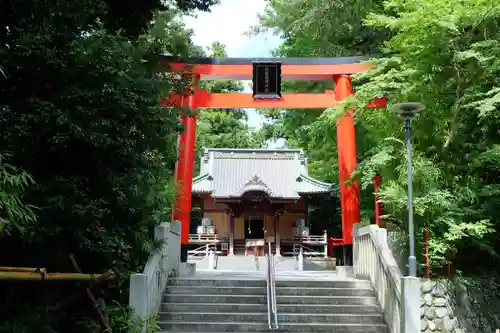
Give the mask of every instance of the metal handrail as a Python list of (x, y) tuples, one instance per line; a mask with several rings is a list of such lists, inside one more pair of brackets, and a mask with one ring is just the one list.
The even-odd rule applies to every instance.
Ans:
[(276, 297), (276, 280), (275, 259), (275, 255), (273, 255), (270, 250), (271, 256), (271, 262), (272, 266), (271, 271), (271, 280), (272, 300), (272, 305), (274, 317), (274, 330), (278, 330), (279, 325), (278, 324), (277, 302)]
[(206, 254), (208, 253), (210, 249), (212, 244), (205, 244), (198, 247), (193, 250), (188, 251), (188, 254), (195, 255), (198, 253), (201, 253), (201, 251), (198, 251), (204, 249), (203, 253)]
[(268, 253), (266, 256), (268, 267), (266, 280), (268, 280), (267, 284), (268, 288), (267, 290), (268, 308), (268, 317), (269, 329), (273, 332), (278, 329), (278, 321), (276, 301), (276, 280), (274, 256), (272, 253), (271, 243), (268, 243)]
[(267, 301), (268, 319), (268, 324), (269, 330), (273, 330), (272, 315), (272, 305), (271, 301), (272, 297), (271, 288), (271, 274), (270, 255), (266, 254), (267, 267), (266, 278), (266, 297)]
[[(301, 244), (297, 246), (299, 248), (299, 252), (300, 252), (302, 248), (302, 253), (306, 255), (310, 255), (310, 257), (313, 257), (318, 256), (322, 257), (324, 256), (324, 252), (319, 251), (315, 251), (315, 250), (307, 246)], [(295, 246), (293, 252), (294, 254), (298, 252), (295, 251)], [(307, 251), (304, 251), (305, 250)]]

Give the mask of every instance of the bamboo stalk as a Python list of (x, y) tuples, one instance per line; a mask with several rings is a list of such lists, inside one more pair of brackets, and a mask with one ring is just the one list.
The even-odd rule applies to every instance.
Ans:
[(16, 280), (39, 281), (47, 280), (50, 281), (83, 281), (104, 280), (115, 278), (114, 271), (110, 270), (102, 274), (93, 274), (71, 273), (40, 273), (18, 272), (0, 272), (0, 280)]
[(33, 273), (35, 272), (46, 273), (46, 268), (42, 268), (26, 267), (16, 267), (0, 266), (0, 272), (24, 272)]
[[(105, 314), (105, 309), (101, 309), (91, 289), (91, 283), (86, 289), (87, 296), (91, 302), (96, 312), (101, 329), (105, 332), (111, 332), (109, 325), (107, 316)], [(81, 273), (81, 270), (73, 254), (69, 254), (71, 255), (69, 257), (75, 270), (79, 273)]]

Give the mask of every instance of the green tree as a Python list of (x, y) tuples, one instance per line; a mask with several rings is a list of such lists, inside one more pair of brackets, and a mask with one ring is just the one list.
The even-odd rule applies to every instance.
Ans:
[[(0, 168), (0, 218), (9, 221), (9, 237), (3, 237), (0, 246), (2, 255), (1, 265), (8, 266), (46, 267), (49, 272), (73, 272), (68, 256), (73, 252), (83, 272), (101, 272), (112, 266), (119, 277), (100, 291), (108, 304), (127, 303), (128, 273), (141, 270), (154, 246), (151, 237), (154, 226), (169, 219), (171, 182), (176, 156), (176, 140), (180, 129), (177, 110), (159, 107), (159, 103), (177, 83), (156, 72), (159, 52), (183, 56), (200, 51), (189, 40), (190, 34), (177, 18), (176, 13), (215, 2), (202, 0), (168, 2), (150, 1), (135, 3), (131, 6), (113, 1), (102, 2), (90, 1), (78, 2), (67, 0), (56, 3), (3, 1), (0, 16), (0, 50), (4, 77), (0, 78), (0, 127), (3, 156), (9, 156), (8, 166), (2, 157)], [(51, 284), (32, 282), (25, 284), (1, 284), (0, 332), (95, 332), (95, 321), (88, 318), (93, 311), (80, 287), (66, 283)], [(165, 7), (165, 12), (155, 14), (156, 10)]]
[[(499, 230), (497, 192), (499, 181), (497, 172), (498, 118), (495, 114), (500, 101), (499, 96), (498, 66), (493, 59), (499, 55), (499, 36), (500, 8), (488, 1), (466, 1), (452, 4), (445, 1), (428, 1), (423, 9), (415, 3), (387, 2), (386, 14), (370, 14), (366, 21), (369, 26), (394, 30), (394, 36), (385, 43), (384, 52), (392, 55), (377, 61), (377, 69), (359, 76), (362, 85), (357, 90), (361, 102), (371, 97), (385, 95), (392, 101), (413, 100), (422, 101), (428, 108), (415, 122), (414, 131), (416, 148), (415, 169), (415, 213), (419, 230), (428, 229), (431, 233), (431, 253), (434, 264), (439, 265), (448, 260), (454, 260), (458, 267), (470, 271), (490, 267), (489, 258), (497, 256), (493, 246), (496, 236), (492, 233)], [(377, 168), (385, 180), (381, 195), (388, 211), (398, 224), (405, 225), (406, 176), (403, 143), (397, 138), (401, 136), (401, 123), (390, 113), (358, 110), (357, 114), (365, 132), (368, 145), (360, 170), (368, 177)], [(470, 255), (458, 256), (458, 251), (465, 251)], [(478, 254), (484, 250), (490, 255)]]
[[(415, 149), (414, 168), (415, 211), (418, 238), (425, 228), (431, 232), (431, 263), (437, 267), (452, 259), (457, 268), (470, 272), (491, 267), (491, 258), (497, 259), (498, 245), (493, 245), (499, 230), (497, 194), (499, 180), (497, 175), (498, 149), (498, 119), (496, 113), (499, 101), (498, 58), (499, 7), (490, 1), (464, 1), (457, 3), (435, 0), (421, 2), (393, 0), (389, 1), (349, 2), (304, 0), (290, 1), (271, 0), (257, 30), (272, 29), (285, 40), (275, 54), (288, 57), (298, 56), (324, 57), (362, 55), (379, 56), (374, 70), (358, 75), (355, 82), (357, 101), (355, 107), (359, 169), (353, 176), (360, 178), (363, 220), (369, 220), (373, 210), (372, 175), (380, 173), (383, 180), (381, 198), (385, 206), (386, 218), (402, 230), (406, 230), (406, 163), (401, 122), (388, 110), (365, 110), (359, 107), (374, 97), (387, 96), (390, 104), (404, 100), (422, 101), (428, 108), (414, 124)], [(336, 142), (335, 123), (339, 113), (338, 108), (311, 112), (274, 110), (265, 114), (276, 121), (263, 130), (267, 136), (285, 137), (290, 145), (308, 150), (313, 173), (324, 180), (337, 181)], [(322, 91), (329, 83), (307, 83), (288, 84), (289, 91)]]

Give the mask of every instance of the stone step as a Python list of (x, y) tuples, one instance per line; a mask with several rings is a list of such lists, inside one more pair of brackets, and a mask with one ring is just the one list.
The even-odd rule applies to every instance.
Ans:
[(260, 304), (238, 303), (162, 303), (160, 307), (160, 311), (169, 312), (227, 312), (240, 313), (263, 312), (267, 312), (267, 304), (265, 303)]
[[(324, 281), (317, 281), (297, 280), (293, 281), (289, 280), (281, 280), (277, 279), (276, 284), (277, 288), (282, 287), (299, 287), (306, 288), (304, 287), (325, 288), (371, 288), (370, 282), (363, 280), (346, 280)], [(265, 279), (257, 280), (245, 280), (239, 279), (229, 280), (203, 279), (173, 279), (168, 282), (171, 286), (223, 286), (227, 287), (234, 286), (265, 287), (266, 283)]]
[[(163, 297), (163, 302), (180, 303), (237, 303), (260, 304), (268, 304), (265, 295), (237, 295), (231, 294), (227, 295), (219, 294), (180, 294), (168, 294)], [(334, 297), (330, 296), (285, 296), (279, 295), (277, 298), (277, 305), (286, 304), (320, 304), (343, 305), (377, 305), (377, 299), (373, 296), (338, 296)]]
[[(264, 323), (248, 322), (230, 323), (226, 322), (216, 322), (212, 321), (208, 322), (166, 321), (160, 321), (159, 325), (163, 332), (252, 332), (269, 332), (267, 321)], [(277, 332), (295, 332), (314, 333), (318, 332), (352, 333), (388, 333), (387, 325), (381, 324), (348, 324), (330, 323), (326, 324), (308, 323), (280, 323)]]
[(256, 304), (260, 304), (267, 305), (266, 295), (235, 295), (231, 294), (227, 295), (219, 294), (191, 294), (186, 292), (185, 294), (168, 294), (163, 297), (163, 302), (172, 303), (241, 303)]
[(279, 296), (283, 295), (284, 296), (330, 296), (334, 297), (339, 296), (374, 296), (374, 291), (370, 288), (330, 288), (318, 287), (314, 288), (310, 287), (276, 287), (276, 295)]
[[(211, 313), (207, 312), (200, 313), (196, 312), (159, 312), (160, 321), (176, 321), (195, 322), (199, 321), (203, 322), (210, 321), (224, 322), (228, 323), (237, 322), (243, 322), (262, 323), (267, 321), (268, 315), (267, 311), (256, 313), (235, 313), (231, 312), (221, 313), (215, 312)], [(383, 322), (381, 314), (313, 314), (291, 313), (278, 313), (278, 322), (283, 324), (290, 323), (326, 323), (349, 324), (382, 324)]]
[(238, 287), (238, 286), (261, 287), (265, 287), (266, 283), (265, 279), (259, 280), (243, 280), (239, 279), (229, 280), (223, 279), (219, 280), (211, 279), (184, 279), (173, 279), (169, 280), (169, 286), (183, 286), (187, 287), (196, 286), (204, 286), (208, 287), (211, 286), (215, 287), (220, 286), (224, 287), (233, 286)]
[(370, 282), (365, 280), (345, 280), (323, 281), (309, 281), (305, 280), (303, 281), (299, 281), (277, 280), (276, 283), (277, 288), (282, 287), (289, 287), (312, 288), (372, 288)]
[(277, 313), (283, 313), (324, 314), (380, 314), (381, 310), (378, 305), (368, 304), (357, 305), (337, 304), (299, 304), (301, 305), (293, 304), (277, 304)]
[[(282, 295), (313, 296), (373, 296), (373, 290), (370, 288), (328, 288), (318, 287), (314, 288), (302, 287), (276, 287), (276, 295), (278, 296)], [(214, 294), (218, 294), (251, 295), (266, 295), (266, 286), (261, 286), (257, 287), (241, 286), (236, 287), (234, 286), (190, 286), (187, 288), (183, 286), (169, 286), (166, 291), (171, 294), (184, 294), (188, 292), (195, 294), (201, 294), (205, 295)]]
[(166, 288), (166, 292), (173, 295), (181, 293), (182, 294), (188, 293), (208, 295), (214, 294), (215, 295), (219, 294), (226, 295), (232, 294), (237, 295), (256, 295), (265, 296), (267, 293), (266, 286), (253, 287), (243, 286), (239, 287), (231, 286), (191, 286), (187, 287), (181, 286), (169, 286)]
[[(162, 303), (159, 311), (170, 312), (225, 312), (242, 313), (267, 312), (267, 305), (263, 303), (261, 304), (253, 304), (245, 303), (241, 304), (235, 303)], [(355, 314), (377, 314), (381, 311), (379, 305), (349, 305), (315, 304), (304, 304), (300, 305), (294, 304), (277, 304), (278, 313), (308, 313), (321, 314), (325, 313), (332, 314), (340, 314), (344, 313)]]
[(282, 304), (295, 304), (299, 305), (306, 304), (319, 304), (342, 305), (378, 305), (377, 301), (375, 296), (334, 296), (336, 297), (328, 296), (289, 296), (277, 295), (276, 300), (278, 306)]

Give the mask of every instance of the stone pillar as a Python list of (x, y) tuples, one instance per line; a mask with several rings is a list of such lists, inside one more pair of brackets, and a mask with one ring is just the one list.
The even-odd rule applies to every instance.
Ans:
[(420, 313), (420, 280), (416, 277), (405, 276), (401, 279), (402, 283), (402, 310), (401, 333), (420, 333), (421, 318)]
[(148, 275), (140, 273), (135, 273), (130, 276), (130, 282), (129, 303), (135, 314), (138, 317), (139, 325), (143, 326), (142, 322), (147, 319), (148, 315)]

